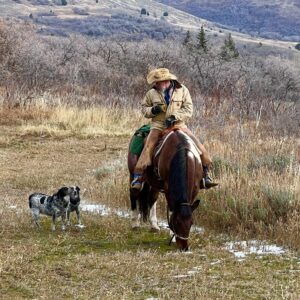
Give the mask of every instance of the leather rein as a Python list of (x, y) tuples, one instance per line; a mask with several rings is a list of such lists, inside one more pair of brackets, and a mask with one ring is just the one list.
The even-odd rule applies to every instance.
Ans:
[[(189, 237), (189, 234), (187, 237), (183, 237), (179, 235), (175, 232), (173, 225), (172, 227), (173, 229), (171, 229), (170, 217), (169, 212), (170, 212), (169, 207), (167, 204), (167, 217), (168, 225), (170, 229), (171, 230), (172, 230), (173, 234), (169, 242), (169, 245), (171, 245), (171, 243), (174, 237), (177, 238), (182, 239), (180, 240), (188, 241)], [(192, 206), (192, 204), (190, 203), (181, 203), (182, 206)]]

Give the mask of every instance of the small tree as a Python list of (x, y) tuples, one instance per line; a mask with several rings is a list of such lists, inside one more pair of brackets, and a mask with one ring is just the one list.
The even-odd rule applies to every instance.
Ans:
[(68, 0), (61, 0), (61, 5), (66, 6), (68, 4), (67, 1)]
[(163, 13), (163, 16), (167, 17), (169, 14), (167, 11)]
[(226, 39), (225, 37), (224, 44), (221, 49), (221, 53), (220, 54), (221, 58), (228, 61), (234, 58), (235, 58), (239, 57), (239, 53), (235, 46), (234, 40), (233, 39), (231, 35), (230, 33)]
[(200, 30), (197, 36), (197, 43), (196, 47), (198, 50), (202, 50), (207, 53), (208, 49), (207, 45), (208, 41), (206, 37), (205, 31), (203, 25), (202, 25)]
[(300, 50), (300, 43), (298, 43), (295, 45), (295, 49)]
[(146, 15), (147, 13), (146, 9), (144, 8), (142, 8), (141, 11), (141, 15)]
[(186, 32), (186, 36), (183, 42), (183, 45), (186, 46), (190, 44), (191, 44), (192, 40), (191, 33), (189, 30)]

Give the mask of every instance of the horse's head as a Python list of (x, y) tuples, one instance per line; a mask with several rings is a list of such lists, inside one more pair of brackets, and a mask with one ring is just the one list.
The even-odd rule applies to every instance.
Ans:
[(179, 250), (183, 251), (187, 251), (188, 249), (188, 242), (190, 230), (193, 223), (193, 216), (192, 214), (195, 209), (199, 206), (200, 200), (196, 200), (193, 204), (187, 203), (181, 203), (181, 205), (180, 206), (175, 208), (174, 211), (171, 216), (169, 222), (169, 226), (170, 228), (173, 232), (176, 239), (176, 244)]

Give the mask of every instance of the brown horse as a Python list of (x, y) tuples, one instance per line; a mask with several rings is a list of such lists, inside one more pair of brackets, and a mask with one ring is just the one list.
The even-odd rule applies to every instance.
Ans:
[[(171, 213), (170, 218), (168, 218), (169, 226), (176, 238), (176, 244), (179, 249), (184, 251), (188, 250), (188, 242), (190, 230), (193, 223), (192, 212), (199, 206), (199, 200), (194, 201), (199, 191), (200, 180), (203, 178), (200, 152), (190, 137), (182, 131), (174, 129), (165, 133), (161, 141), (154, 154), (152, 166), (147, 168), (145, 176), (145, 182), (142, 190), (137, 195), (134, 191), (130, 190), (132, 210), (136, 212), (137, 207), (136, 203), (139, 202), (140, 211), (145, 221), (150, 208), (150, 221), (153, 227), (157, 226), (156, 214), (153, 211), (159, 192), (164, 192), (167, 201), (168, 209)], [(137, 158), (129, 155), (128, 164), (132, 180), (132, 174)]]

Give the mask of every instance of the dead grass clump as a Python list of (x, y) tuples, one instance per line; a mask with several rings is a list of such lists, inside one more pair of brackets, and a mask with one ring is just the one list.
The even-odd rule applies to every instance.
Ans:
[(23, 119), (21, 128), (20, 129), (22, 135), (45, 136), (83, 136), (90, 137), (102, 135), (116, 136), (129, 135), (143, 122), (141, 112), (136, 109), (131, 110), (129, 115), (127, 110), (116, 107), (95, 107), (83, 109), (77, 107), (73, 108), (63, 106), (59, 106), (53, 109), (47, 118), (41, 118), (41, 117), (34, 119)]
[(53, 111), (49, 108), (44, 108), (36, 106), (32, 107), (24, 108), (16, 108), (12, 109), (10, 108), (0, 107), (0, 125), (20, 125), (25, 122), (40, 123), (45, 121), (43, 120), (49, 119)]

